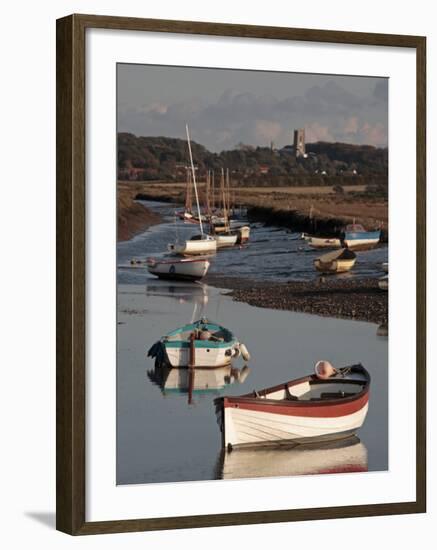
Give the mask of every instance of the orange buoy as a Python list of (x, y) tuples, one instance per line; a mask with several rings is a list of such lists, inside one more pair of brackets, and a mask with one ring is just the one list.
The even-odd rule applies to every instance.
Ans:
[(329, 361), (328, 361), (320, 360), (322, 361), (318, 361), (315, 365), (315, 372), (316, 376), (320, 379), (327, 379), (334, 375), (337, 371), (336, 370)]

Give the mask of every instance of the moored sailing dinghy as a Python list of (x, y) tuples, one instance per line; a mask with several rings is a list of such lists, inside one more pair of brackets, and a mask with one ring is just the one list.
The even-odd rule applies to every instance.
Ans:
[(198, 280), (204, 277), (209, 269), (210, 263), (207, 258), (200, 257), (198, 258), (179, 258), (168, 256), (167, 257), (159, 258), (154, 257), (148, 258), (146, 262), (148, 270), (151, 274), (163, 279), (176, 280)]
[(191, 255), (215, 253), (217, 248), (217, 244), (214, 238), (204, 233), (203, 226), (196, 181), (195, 171), (192, 153), (188, 125), (186, 125), (186, 131), (189, 153), (192, 177), (197, 209), (198, 221), (200, 229), (200, 235), (196, 235), (190, 239), (182, 243), (170, 244), (168, 247), (171, 252), (184, 255)]
[(226, 185), (225, 182), (224, 170), (222, 168), (221, 175), (221, 183), (220, 183), (222, 198), (222, 205), (223, 223), (215, 223), (211, 220), (210, 227), (211, 231), (217, 243), (217, 248), (223, 248), (235, 246), (237, 242), (238, 236), (237, 232), (232, 232), (230, 228), (229, 211), (229, 170), (227, 173), (228, 180)]
[(148, 356), (156, 359), (157, 364), (181, 368), (188, 367), (205, 368), (220, 367), (228, 365), (241, 354), (246, 361), (250, 358), (247, 348), (239, 342), (231, 331), (222, 326), (204, 319), (200, 320), (177, 329), (170, 332), (153, 345), (148, 352)]
[(370, 376), (362, 365), (355, 365), (336, 370), (328, 363), (323, 361), (316, 364), (316, 374), (293, 380), (277, 386), (239, 396), (222, 397), (215, 400), (216, 410), (222, 434), (222, 443), (228, 450), (239, 446), (283, 444), (292, 442), (299, 443), (338, 439), (352, 435), (361, 427), (365, 420), (368, 408)]
[(349, 271), (355, 265), (356, 259), (356, 254), (351, 250), (346, 248), (338, 251), (332, 251), (314, 260), (314, 265), (317, 270), (323, 273), (341, 273)]
[(381, 234), (381, 230), (371, 231), (366, 231), (362, 225), (358, 224), (351, 224), (344, 227), (343, 240), (344, 246), (358, 250), (366, 250), (372, 248), (378, 244), (380, 239)]

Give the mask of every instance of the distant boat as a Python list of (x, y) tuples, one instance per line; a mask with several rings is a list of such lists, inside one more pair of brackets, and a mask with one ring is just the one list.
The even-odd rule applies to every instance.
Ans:
[(210, 229), (217, 243), (217, 248), (233, 247), (237, 243), (238, 235), (236, 232), (231, 231), (229, 215), (230, 190), (229, 175), (229, 171), (227, 171), (227, 181), (225, 184), (225, 178), (224, 169), (222, 168), (221, 173), (220, 190), (222, 197), (222, 218), (210, 219)]
[(204, 319), (200, 320), (169, 332), (151, 347), (148, 352), (148, 356), (155, 358), (158, 364), (181, 368), (188, 367), (205, 368), (220, 367), (228, 365), (241, 354), (245, 360), (249, 360), (250, 356), (245, 346), (239, 342), (231, 331), (222, 326)]
[[(274, 445), (292, 442), (303, 443), (343, 438), (354, 434), (364, 423), (368, 408), (370, 376), (362, 365), (353, 365), (336, 371), (327, 362), (319, 362), (316, 366), (316, 374), (294, 380), (262, 390), (239, 396), (231, 396), (218, 398), (214, 401), (219, 424), (222, 432), (222, 445), (230, 451), (233, 447), (256, 445)], [(331, 371), (326, 370), (326, 363), (330, 366)], [(329, 371), (334, 374), (328, 376)]]
[(237, 244), (243, 244), (247, 242), (249, 240), (250, 236), (250, 226), (245, 225), (247, 226), (241, 226), (237, 228), (234, 229), (237, 233)]
[(208, 259), (203, 257), (195, 258), (173, 258), (168, 256), (163, 258), (158, 258), (154, 257), (148, 258), (146, 262), (148, 270), (151, 274), (163, 279), (176, 280), (198, 280), (204, 277), (209, 269), (210, 263)]
[(381, 290), (388, 291), (389, 287), (389, 276), (387, 275), (382, 277), (378, 280), (378, 285)]
[(195, 235), (188, 240), (178, 243), (171, 244), (167, 247), (170, 252), (182, 255), (202, 255), (215, 253), (217, 248), (217, 243), (213, 236), (202, 234), (200, 235)]
[(217, 248), (222, 248), (235, 246), (237, 242), (238, 237), (237, 233), (222, 233), (224, 234), (219, 234), (214, 236), (215, 239), (217, 244)]
[(342, 241), (346, 247), (355, 249), (356, 250), (363, 250), (372, 248), (378, 244), (380, 239), (381, 234), (381, 230), (371, 231), (366, 231), (362, 225), (358, 224), (350, 224), (345, 227), (343, 231)]
[(230, 453), (222, 451), (219, 461), (217, 476), (222, 479), (232, 479), (305, 475), (362, 472), (368, 472), (368, 453), (364, 444), (355, 435), (346, 439), (314, 445), (291, 445), (279, 448), (242, 448)]
[(314, 261), (314, 265), (317, 270), (323, 273), (342, 273), (351, 270), (356, 261), (356, 254), (351, 250), (346, 248), (338, 251), (333, 251), (326, 254), (315, 260)]
[(339, 238), (329, 237), (320, 237), (305, 235), (304, 240), (306, 240), (309, 246), (316, 248), (341, 248), (341, 241)]

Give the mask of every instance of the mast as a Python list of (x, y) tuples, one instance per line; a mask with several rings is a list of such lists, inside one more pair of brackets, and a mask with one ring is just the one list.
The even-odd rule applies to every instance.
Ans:
[(191, 212), (192, 208), (191, 184), (191, 174), (190, 169), (187, 168), (186, 175), (187, 173), (186, 194), (185, 207), (185, 211)]
[(199, 219), (200, 231), (202, 236), (204, 235), (200, 209), (199, 200), (197, 189), (194, 166), (191, 147), (188, 125), (187, 123), (186, 126), (186, 132), (189, 152), (191, 168), (192, 172), (193, 182), (195, 193), (197, 208)]
[(223, 205), (223, 216), (225, 223), (225, 227), (227, 231), (228, 229), (228, 216), (227, 212), (226, 195), (226, 194), (225, 173), (223, 168), (222, 167), (221, 180), (222, 201)]
[(212, 171), (211, 182), (212, 191), (211, 196), (211, 208), (213, 212), (215, 209), (215, 185), (214, 170)]
[(228, 216), (230, 215), (231, 205), (231, 199), (230, 180), (230, 175), (229, 168), (227, 168), (226, 175), (226, 190), (227, 206), (227, 210)]
[(210, 201), (210, 189), (211, 175), (211, 171), (208, 170), (207, 173), (206, 177), (205, 190), (205, 209), (208, 216), (210, 216), (211, 212)]

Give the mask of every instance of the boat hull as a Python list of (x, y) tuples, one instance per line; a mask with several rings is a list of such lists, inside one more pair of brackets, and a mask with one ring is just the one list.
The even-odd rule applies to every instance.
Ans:
[(169, 280), (187, 280), (192, 281), (199, 280), (205, 276), (208, 271), (210, 264), (209, 260), (201, 259), (188, 261), (180, 260), (173, 261), (169, 260), (162, 261), (156, 260), (149, 260), (147, 266), (150, 273), (159, 278)]
[(249, 240), (250, 236), (250, 227), (248, 226), (242, 226), (237, 229), (237, 244), (243, 244), (247, 242)]
[(378, 285), (380, 289), (384, 291), (388, 291), (389, 287), (389, 283), (388, 276), (384, 276), (378, 280)]
[(169, 249), (172, 252), (183, 255), (203, 255), (208, 254), (215, 253), (217, 249), (217, 242), (213, 239), (208, 239), (202, 240), (193, 240), (187, 241), (181, 244), (170, 245)]
[(363, 232), (346, 232), (343, 239), (344, 245), (348, 248), (355, 250), (365, 250), (373, 248), (379, 243), (381, 231), (377, 231), (369, 232), (365, 231)]
[(314, 264), (317, 270), (322, 273), (342, 273), (350, 271), (356, 263), (356, 258), (352, 259), (346, 260), (335, 260), (331, 262), (325, 263), (319, 259), (314, 260)]
[(368, 406), (368, 395), (366, 394), (360, 403), (348, 408), (346, 403), (339, 406), (343, 408), (343, 414), (340, 410), (328, 412), (325, 408), (322, 415), (321, 407), (306, 408), (299, 411), (297, 407), (292, 412), (288, 407), (280, 413), (277, 406), (269, 408), (265, 406), (256, 407), (240, 404), (236, 407), (224, 403), (224, 447), (245, 447), (255, 445), (260, 445), (282, 444), (291, 442), (300, 444), (309, 442), (333, 440), (346, 437), (355, 433), (363, 424), (367, 414)]
[(223, 248), (235, 246), (237, 242), (237, 234), (230, 235), (226, 235), (222, 234), (221, 235), (217, 235), (214, 237), (216, 241), (217, 245), (217, 248)]
[[(229, 365), (234, 357), (238, 354), (235, 342), (229, 343), (228, 345), (217, 348), (212, 346), (208, 347), (206, 343), (196, 341), (195, 350), (195, 361), (196, 367), (207, 368), (212, 368), (223, 367)], [(186, 368), (190, 366), (190, 350), (189, 346), (178, 346), (173, 343), (167, 342), (165, 345), (166, 357), (169, 365), (178, 368)]]
[(327, 238), (315, 237), (305, 236), (305, 239), (312, 248), (341, 248), (341, 242), (339, 238)]

